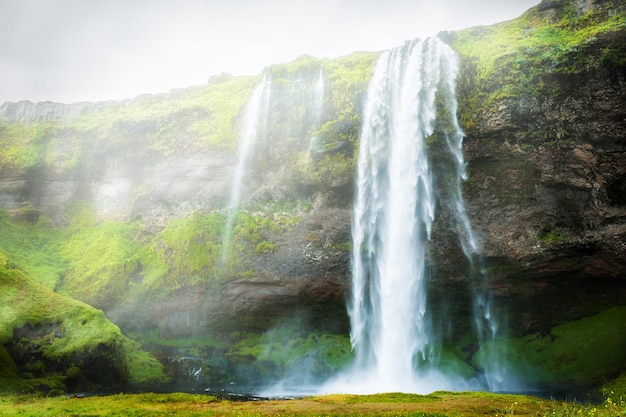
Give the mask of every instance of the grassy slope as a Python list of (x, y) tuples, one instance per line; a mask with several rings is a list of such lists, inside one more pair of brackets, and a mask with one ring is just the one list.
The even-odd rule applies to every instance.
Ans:
[[(114, 359), (124, 362), (116, 364), (123, 372), (128, 372), (130, 381), (141, 380), (164, 380), (160, 364), (140, 349), (137, 343), (125, 338), (118, 327), (107, 320), (103, 312), (83, 303), (58, 294), (33, 280), (9, 262), (4, 254), (0, 251), (0, 345), (5, 345), (14, 338), (14, 331), (21, 328), (34, 329), (37, 334), (25, 343), (31, 343), (41, 346), (42, 360), (32, 364), (31, 372), (20, 373), (4, 347), (0, 347), (0, 380), (3, 380), (0, 391), (9, 390), (14, 391), (31, 390), (43, 385), (53, 389), (64, 389), (63, 380), (71, 374), (70, 368), (75, 367), (80, 369), (84, 356), (76, 357), (76, 354), (88, 356), (95, 350), (104, 346), (110, 347), (112, 352), (119, 352), (122, 356)], [(47, 367), (53, 363), (64, 364), (64, 369), (59, 370)], [(56, 332), (61, 332), (64, 337), (55, 337)], [(22, 340), (14, 342), (24, 343)]]
[(62, 235), (56, 231), (43, 225), (35, 226), (20, 222), (14, 222), (4, 213), (0, 212), (0, 250), (14, 263), (28, 275), (35, 278), (39, 283), (50, 289), (54, 289), (58, 283), (61, 275), (66, 268), (65, 261), (60, 255), (59, 251), (63, 244)]
[[(118, 328), (107, 322), (102, 312), (79, 302), (64, 297), (33, 281), (9, 263), (4, 255), (0, 253), (0, 315), (0, 343), (5, 344), (12, 340), (15, 330), (26, 326), (33, 328), (49, 325), (50, 329), (40, 337), (45, 344), (43, 349), (44, 357), (51, 360), (60, 360), (68, 357), (75, 351), (85, 351), (102, 343), (106, 344), (119, 340), (122, 336)], [(56, 382), (57, 388), (63, 385), (55, 378), (49, 379), (37, 372), (29, 378), (39, 376), (43, 378), (34, 380), (31, 384), (26, 381), (14, 381), (22, 376), (3, 346), (0, 353), (1, 367), (5, 369), (1, 376), (12, 382), (3, 384), (14, 389), (32, 389), (38, 384), (45, 382), (48, 384)], [(62, 338), (53, 337), (56, 330), (65, 332), (70, 336)]]

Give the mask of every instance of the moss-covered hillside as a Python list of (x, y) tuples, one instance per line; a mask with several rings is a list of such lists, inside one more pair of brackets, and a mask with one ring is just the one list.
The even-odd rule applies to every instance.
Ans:
[(108, 321), (102, 311), (80, 302), (56, 293), (33, 280), (7, 260), (6, 256), (0, 252), (0, 351), (0, 379), (3, 392), (36, 390), (57, 393), (67, 390), (89, 390), (121, 386), (130, 381), (142, 380), (165, 381), (165, 376), (158, 361), (141, 351), (137, 343), (127, 339), (117, 326)]
[[(195, 361), (171, 361), (172, 357), (196, 357), (205, 365), (204, 378), (227, 380), (225, 354), (230, 355), (232, 373), (246, 373), (251, 352), (258, 352), (259, 333), (276, 325), (283, 313), (281, 304), (261, 321), (257, 309), (238, 304), (240, 291), (254, 295), (257, 288), (234, 288), (242, 281), (268, 289), (268, 279), (285, 299), (296, 296), (307, 281), (299, 278), (289, 291), (279, 290), (299, 268), (310, 279), (318, 273), (290, 257), (296, 246), (309, 246), (307, 256), (333, 256), (346, 265), (349, 237), (345, 233), (349, 198), (343, 194), (352, 177), (362, 102), (376, 53), (360, 53), (332, 60), (304, 56), (289, 64), (271, 66), (265, 71), (273, 86), (265, 123), (269, 126), (266, 136), (259, 136), (245, 178), (246, 187), (241, 208), (233, 213), (227, 209), (246, 102), (259, 77), (219, 76), (204, 86), (120, 102), (61, 105), (50, 103), (5, 103), (0, 128), (0, 189), (2, 205), (0, 249), (20, 272), (15, 279), (41, 286), (53, 296), (62, 312), (75, 298), (100, 309), (169, 366), (167, 378), (139, 349), (139, 345), (119, 335), (116, 353), (121, 375), (114, 382), (163, 382), (168, 378), (183, 378)], [(297, 341), (302, 337), (309, 350), (327, 340), (332, 345), (347, 342), (347, 337), (320, 334), (312, 339), (305, 333), (281, 330), (283, 336)], [(342, 202), (338, 213), (319, 213), (312, 197), (322, 195)], [(6, 343), (14, 343), (13, 331), (26, 319), (21, 311), (6, 319)], [(13, 354), (3, 356), (15, 377), (31, 378)], [(60, 375), (60, 382), (72, 364), (68, 362), (51, 371), (48, 363), (40, 365), (40, 376)], [(321, 313), (328, 291), (323, 289), (320, 301), (310, 295), (303, 305)], [(345, 311), (340, 312), (342, 324), (330, 323), (323, 328), (346, 332)], [(340, 288), (334, 294), (338, 310), (343, 310)], [(103, 338), (107, 327), (117, 328), (102, 316)], [(336, 275), (343, 286), (346, 272), (343, 266)], [(87, 351), (96, 340), (80, 338)], [(36, 327), (47, 323), (44, 317), (30, 323)], [(227, 222), (232, 228), (232, 236), (225, 242)], [(62, 327), (64, 322), (51, 318), (52, 326)], [(267, 311), (262, 296), (256, 307)], [(275, 262), (286, 269), (277, 276)], [(209, 354), (223, 359), (206, 362)], [(39, 344), (38, 334), (27, 343)], [(227, 296), (237, 300), (226, 307)], [(13, 308), (14, 299), (5, 300)], [(68, 381), (67, 389), (77, 388)], [(328, 215), (333, 219), (322, 225)]]

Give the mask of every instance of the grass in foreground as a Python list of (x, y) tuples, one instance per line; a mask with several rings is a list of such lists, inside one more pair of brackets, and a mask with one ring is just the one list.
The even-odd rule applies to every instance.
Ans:
[(483, 393), (461, 393), (437, 392), (426, 396), (398, 393), (365, 396), (347, 395), (332, 395), (290, 400), (276, 400), (233, 402), (210, 396), (178, 393), (160, 394), (122, 394), (99, 397), (69, 398), (64, 397), (46, 398), (31, 396), (0, 396), (0, 416), (208, 416), (271, 416), (275, 415), (298, 416), (421, 416), (425, 417), (494, 416), (551, 416), (558, 417), (581, 416), (626, 416), (626, 404), (624, 399), (609, 398), (602, 404), (586, 405), (547, 400), (526, 396)]

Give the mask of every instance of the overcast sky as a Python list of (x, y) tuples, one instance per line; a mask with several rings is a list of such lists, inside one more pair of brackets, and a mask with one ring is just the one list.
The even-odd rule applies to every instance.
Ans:
[(70, 102), (130, 98), (140, 94), (165, 92), (171, 89), (204, 84), (211, 75), (227, 72), (236, 75), (256, 75), (268, 64), (287, 62), (303, 54), (325, 57), (335, 57), (359, 50), (376, 51), (392, 48), (405, 40), (432, 35), (443, 30), (454, 30), (513, 19), (540, 1), (537, 0), (74, 0), (0, 0), (0, 102), (25, 100)]

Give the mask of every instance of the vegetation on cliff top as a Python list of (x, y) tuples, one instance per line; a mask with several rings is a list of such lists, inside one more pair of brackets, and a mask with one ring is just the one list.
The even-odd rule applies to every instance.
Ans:
[(492, 111), (504, 100), (532, 99), (542, 95), (558, 96), (559, 90), (545, 80), (545, 76), (583, 73), (598, 64), (620, 66), (626, 65), (626, 49), (622, 40), (626, 31), (626, 13), (607, 14), (601, 11), (594, 11), (579, 15), (573, 2), (559, 2), (553, 8), (546, 10), (534, 7), (517, 19), (490, 26), (471, 28), (445, 35), (463, 59), (463, 76), (458, 83), (461, 91), (460, 113), (461, 123), (469, 134), (473, 133), (477, 117), (482, 113)]

